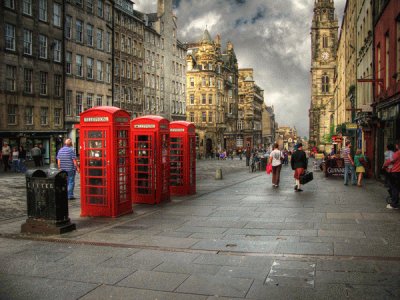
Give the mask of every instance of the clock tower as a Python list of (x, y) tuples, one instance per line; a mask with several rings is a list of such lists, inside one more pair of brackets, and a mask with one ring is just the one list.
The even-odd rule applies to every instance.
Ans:
[(316, 146), (332, 142), (326, 139), (334, 124), (334, 80), (336, 65), (336, 55), (338, 39), (338, 21), (335, 13), (334, 0), (315, 0), (313, 17), (311, 31), (311, 101), (309, 113), (309, 119), (310, 123), (309, 134), (310, 143)]

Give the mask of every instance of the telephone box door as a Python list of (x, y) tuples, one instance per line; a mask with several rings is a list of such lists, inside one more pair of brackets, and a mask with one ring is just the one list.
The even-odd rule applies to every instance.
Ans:
[(155, 180), (155, 167), (154, 163), (155, 147), (155, 133), (150, 133), (148, 134), (145, 133), (141, 134), (137, 134), (133, 135), (132, 147), (133, 161), (134, 159), (133, 166), (134, 165), (132, 177), (133, 191), (133, 201), (136, 203), (145, 203), (152, 204), (157, 203), (155, 195), (156, 191)]
[[(82, 203), (82, 215), (88, 215), (87, 206), (91, 206), (90, 215), (108, 215), (111, 209), (109, 200), (110, 198), (109, 181), (109, 174), (107, 174), (107, 166), (109, 163), (110, 158), (108, 157), (107, 146), (107, 138), (110, 133), (110, 128), (104, 128), (100, 129), (81, 129), (84, 145), (81, 151), (81, 159), (84, 166), (84, 174), (85, 181), (82, 187), (82, 201), (86, 201), (86, 203)], [(95, 206), (96, 212), (93, 212)]]
[(178, 195), (185, 194), (184, 169), (184, 157), (183, 152), (184, 154), (183, 147), (183, 136), (171, 136), (170, 139), (170, 189), (172, 195)]

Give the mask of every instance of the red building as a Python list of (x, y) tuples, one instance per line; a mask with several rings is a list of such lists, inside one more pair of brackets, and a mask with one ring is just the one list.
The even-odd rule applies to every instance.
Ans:
[(374, 73), (375, 77), (374, 102), (375, 111), (377, 119), (375, 130), (375, 152), (377, 165), (375, 166), (378, 174), (384, 159), (384, 152), (388, 144), (392, 144), (398, 139), (400, 139), (400, 40), (400, 0), (377, 0), (374, 4)]

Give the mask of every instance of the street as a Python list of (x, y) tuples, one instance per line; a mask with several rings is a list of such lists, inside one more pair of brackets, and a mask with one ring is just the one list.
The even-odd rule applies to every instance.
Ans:
[[(172, 198), (171, 202), (157, 206), (135, 205), (133, 214), (114, 219), (104, 218), (80, 218), (80, 199), (69, 202), (69, 215), (78, 230), (58, 236), (21, 235), (20, 227), (26, 221), (26, 202), (25, 177), (21, 174), (0, 174), (0, 299), (221, 299), (399, 299), (400, 292), (400, 212), (386, 209), (386, 191), (383, 184), (372, 179), (366, 179), (364, 187), (344, 186), (341, 178), (325, 178), (321, 172), (314, 172), (314, 180), (303, 187), (304, 193), (294, 193), (293, 171), (287, 165), (282, 168), (280, 188), (272, 188), (271, 176), (262, 171), (251, 173), (243, 160), (201, 160), (197, 162), (197, 195)], [(222, 168), (223, 180), (214, 180), (216, 168)], [(79, 177), (75, 192), (79, 196)]]

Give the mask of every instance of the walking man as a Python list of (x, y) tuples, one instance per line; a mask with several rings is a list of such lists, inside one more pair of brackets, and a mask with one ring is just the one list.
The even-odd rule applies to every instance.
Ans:
[(304, 153), (302, 143), (298, 143), (296, 146), (296, 151), (292, 154), (291, 163), (292, 170), (294, 170), (294, 176), (296, 184), (294, 188), (295, 192), (302, 192), (300, 181), (300, 176), (304, 173), (307, 168), (307, 158), (305, 152)]
[(10, 160), (11, 149), (7, 142), (5, 142), (3, 143), (2, 152), (2, 159), (4, 166), (4, 172), (7, 172), (5, 171), (10, 170), (9, 160)]
[(79, 172), (79, 168), (77, 162), (75, 153), (72, 146), (72, 141), (69, 137), (64, 143), (65, 146), (58, 151), (57, 157), (58, 169), (62, 170), (67, 172), (68, 182), (68, 199), (71, 200), (75, 199), (74, 194), (75, 178), (76, 172)]
[(344, 174), (344, 185), (348, 185), (348, 179), (349, 171), (351, 174), (351, 180), (353, 185), (357, 185), (357, 181), (354, 166), (354, 162), (351, 155), (351, 146), (352, 146), (350, 141), (346, 141), (345, 146), (342, 151), (342, 157), (344, 160), (345, 167)]
[(400, 178), (400, 141), (398, 140), (395, 145), (396, 149), (391, 159), (389, 158), (386, 162), (385, 160), (384, 167), (386, 167), (392, 164), (392, 168), (390, 170), (390, 175), (389, 180), (391, 196), (392, 200), (391, 204), (388, 204), (386, 208), (391, 209), (399, 209), (399, 200)]
[(31, 150), (31, 155), (34, 161), (35, 167), (40, 167), (41, 165), (41, 151), (37, 144), (35, 144), (33, 148)]

